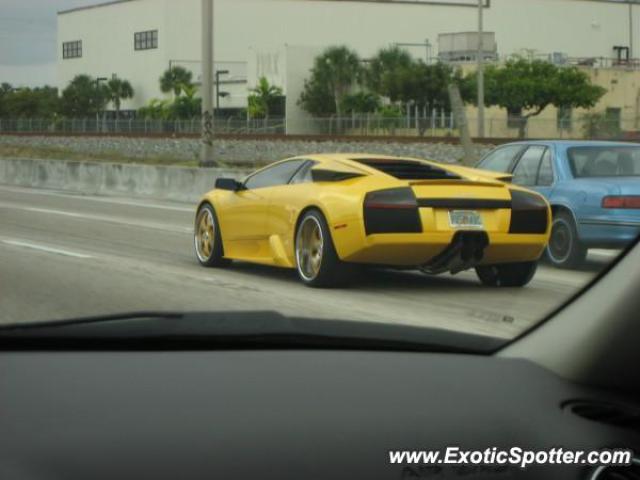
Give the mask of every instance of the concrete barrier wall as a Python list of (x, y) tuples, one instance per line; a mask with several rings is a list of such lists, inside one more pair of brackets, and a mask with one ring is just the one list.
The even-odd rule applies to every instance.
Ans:
[(7, 185), (58, 190), (91, 194), (130, 196), (189, 202), (197, 201), (202, 195), (213, 188), (217, 178), (226, 177), (241, 178), (247, 174), (246, 170), (199, 168), (94, 162), (16, 159), (0, 159), (0, 184)]

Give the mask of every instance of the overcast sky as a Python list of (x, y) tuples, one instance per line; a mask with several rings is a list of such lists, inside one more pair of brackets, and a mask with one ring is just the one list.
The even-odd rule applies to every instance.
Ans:
[(55, 83), (56, 35), (56, 15), (57, 11), (79, 6), (103, 3), (99, 0), (0, 0), (0, 82), (7, 82), (17, 85), (39, 85)]

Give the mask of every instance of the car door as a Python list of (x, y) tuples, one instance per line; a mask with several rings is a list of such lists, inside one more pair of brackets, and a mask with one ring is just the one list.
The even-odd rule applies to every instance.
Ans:
[(556, 181), (556, 174), (553, 165), (553, 157), (554, 153), (551, 148), (547, 148), (543, 154), (538, 171), (536, 183), (533, 189), (543, 195), (548, 201), (551, 197)]
[(259, 171), (247, 178), (243, 184), (243, 189), (233, 193), (227, 199), (224, 206), (224, 216), (221, 220), (225, 243), (225, 254), (232, 258), (249, 258), (257, 261), (270, 259), (268, 240), (269, 235), (267, 230), (269, 203), (274, 188), (282, 185), (286, 185), (298, 169), (304, 162), (304, 160), (290, 160), (280, 162)]
[(270, 244), (274, 257), (279, 258), (281, 264), (292, 265), (294, 248), (294, 234), (295, 224), (299, 213), (304, 206), (308, 205), (308, 199), (312, 194), (310, 187), (313, 182), (311, 171), (316, 162), (309, 160), (304, 162), (290, 180), (288, 184), (274, 187), (270, 196), (267, 229), (270, 236)]
[(513, 168), (512, 173), (513, 174), (512, 183), (518, 185), (538, 191), (538, 177), (543, 157), (548, 150), (547, 146), (541, 145), (529, 145), (522, 154)]

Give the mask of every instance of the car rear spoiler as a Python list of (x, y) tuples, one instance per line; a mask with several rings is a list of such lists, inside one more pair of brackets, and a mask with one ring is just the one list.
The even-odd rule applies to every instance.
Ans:
[(511, 183), (512, 179), (513, 179), (513, 175), (511, 174), (500, 172), (484, 171), (484, 170), (478, 175), (480, 175), (494, 179), (503, 182), (507, 183)]
[(471, 178), (451, 179), (414, 180), (410, 180), (408, 183), (412, 186), (429, 185), (465, 186), (477, 186), (498, 187), (502, 187), (502, 184), (498, 182), (502, 182), (505, 180), (496, 179), (497, 181), (486, 177), (483, 179), (480, 177), (475, 177), (475, 179)]
[(490, 180), (498, 181), (506, 183), (510, 183), (514, 175), (504, 172), (498, 172), (462, 166), (460, 165), (447, 165), (446, 168), (455, 173), (471, 179), (476, 179), (480, 181), (484, 178)]

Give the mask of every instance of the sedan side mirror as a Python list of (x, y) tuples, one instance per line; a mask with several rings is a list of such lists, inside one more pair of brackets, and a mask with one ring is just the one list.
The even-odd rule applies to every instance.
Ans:
[(243, 186), (242, 183), (232, 178), (217, 178), (215, 184), (216, 189), (232, 191), (237, 191), (242, 190)]

